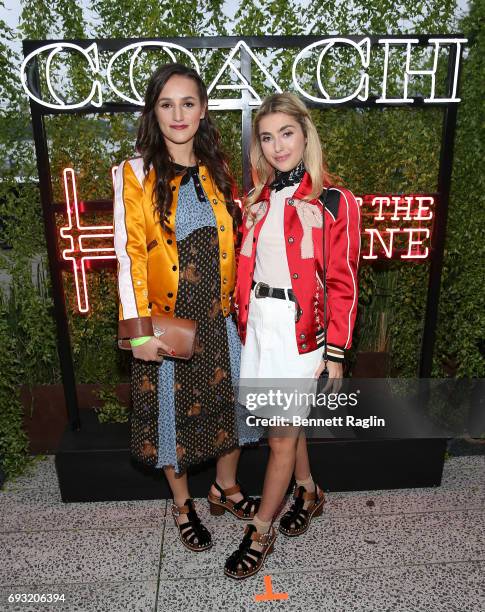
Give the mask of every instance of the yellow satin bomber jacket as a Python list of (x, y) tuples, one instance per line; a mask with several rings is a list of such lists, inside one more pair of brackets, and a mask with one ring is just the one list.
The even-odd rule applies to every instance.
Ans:
[[(152, 194), (156, 172), (152, 168), (144, 181), (142, 157), (123, 161), (116, 171), (114, 206), (114, 243), (118, 264), (119, 320), (118, 337), (131, 338), (153, 335), (150, 314), (168, 314), (173, 316), (177, 295), (179, 276), (179, 267), (175, 228), (178, 193), (182, 175), (176, 176), (171, 182), (173, 198), (168, 221), (172, 234), (163, 229), (159, 221), (159, 216), (152, 203)], [(225, 317), (230, 313), (230, 303), (235, 283), (235, 256), (232, 218), (227, 210), (224, 198), (204, 166), (199, 166), (199, 178), (214, 212), (218, 230), (220, 261), (220, 306)]]

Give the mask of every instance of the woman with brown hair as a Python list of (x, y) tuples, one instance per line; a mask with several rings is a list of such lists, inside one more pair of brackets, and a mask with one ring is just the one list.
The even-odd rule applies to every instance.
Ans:
[[(294, 94), (282, 93), (265, 98), (253, 121), (251, 161), (255, 187), (245, 201), (242, 243), (239, 259), (235, 294), (240, 337), (243, 343), (240, 374), (241, 402), (244, 388), (251, 388), (259, 381), (264, 385), (288, 387), (295, 380), (299, 392), (315, 394), (317, 380), (326, 368), (329, 378), (326, 388), (338, 391), (343, 373), (344, 350), (350, 347), (357, 306), (357, 270), (360, 247), (359, 206), (349, 189), (335, 186), (336, 178), (328, 172), (317, 130), (305, 105)], [(276, 535), (271, 523), (283, 500), (292, 476), (296, 481), (291, 508), (280, 518), (279, 531), (287, 537), (296, 537), (307, 531), (313, 518), (321, 514), (325, 498), (322, 489), (315, 483), (311, 474), (304, 429), (291, 424), (307, 416), (311, 406), (307, 403), (265, 412), (265, 416), (286, 417), (289, 426), (269, 427), (270, 452), (260, 507), (246, 530), (240, 546), (226, 561), (225, 575), (239, 579), (249, 577), (260, 570), (273, 547)]]
[[(122, 162), (116, 173), (114, 219), (120, 305), (119, 337), (130, 339), (133, 352), (131, 446), (133, 457), (143, 464), (164, 470), (174, 498), (172, 511), (182, 543), (192, 551), (207, 550), (212, 544), (211, 535), (200, 521), (188, 488), (187, 467), (217, 458), (217, 475), (209, 493), (212, 511), (217, 514), (228, 510), (242, 520), (253, 518), (257, 503), (242, 491), (236, 481), (236, 470), (242, 443), (253, 441), (255, 436), (237, 416), (233, 383), (238, 377), (240, 346), (235, 327), (230, 315), (230, 304), (235, 278), (234, 230), (238, 223), (238, 209), (233, 200), (233, 184), (220, 144), (219, 134), (208, 113), (208, 100), (205, 85), (196, 71), (176, 63), (160, 66), (149, 79), (136, 145), (139, 156)], [(151, 313), (197, 320), (198, 338), (194, 356), (188, 362), (160, 355), (173, 353), (172, 348), (154, 335)]]

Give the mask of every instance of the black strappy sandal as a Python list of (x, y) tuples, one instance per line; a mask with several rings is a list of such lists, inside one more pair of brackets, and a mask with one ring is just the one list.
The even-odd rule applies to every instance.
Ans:
[[(255, 575), (263, 566), (266, 558), (273, 550), (276, 537), (276, 533), (273, 527), (266, 533), (263, 534), (258, 532), (253, 524), (246, 525), (246, 527), (243, 539), (237, 551), (233, 552), (227, 560), (225, 564), (224, 573), (229, 577), (236, 579), (243, 579)], [(252, 541), (258, 542), (263, 547), (263, 551), (251, 548)]]
[[(248, 496), (238, 483), (227, 489), (222, 489), (215, 480), (213, 486), (220, 492), (220, 497), (216, 496), (209, 491), (208, 498), (211, 515), (220, 516), (227, 510), (241, 520), (251, 520), (257, 512), (261, 501)], [(243, 497), (239, 502), (234, 502), (227, 497), (239, 492), (242, 493)]]
[[(212, 547), (212, 541), (211, 534), (201, 522), (197, 514), (193, 504), (193, 500), (188, 498), (183, 506), (172, 505), (172, 513), (174, 520), (179, 532), (179, 536), (185, 547), (192, 551), (198, 552), (206, 550)], [(188, 522), (178, 524), (177, 517), (182, 514), (187, 514)]]
[[(291, 537), (299, 536), (307, 531), (313, 518), (321, 515), (323, 511), (323, 506), (326, 500), (323, 491), (315, 485), (315, 492), (308, 492), (303, 486), (295, 487), (293, 495), (294, 501), (290, 509), (281, 517), (278, 530), (286, 536)], [(311, 502), (307, 509), (303, 508), (305, 502), (311, 500)]]

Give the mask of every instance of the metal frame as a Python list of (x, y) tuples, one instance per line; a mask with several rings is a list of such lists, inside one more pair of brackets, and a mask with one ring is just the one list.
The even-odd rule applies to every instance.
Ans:
[[(127, 103), (104, 103), (100, 108), (91, 105), (78, 109), (53, 109), (47, 108), (30, 99), (30, 105), (39, 179), (40, 192), (53, 294), (61, 372), (70, 424), (73, 429), (79, 429), (80, 423), (74, 369), (62, 278), (62, 271), (55, 218), (56, 208), (53, 198), (49, 155), (44, 120), (45, 115), (68, 114), (89, 114), (139, 111), (140, 107)], [(420, 377), (426, 378), (431, 375), (432, 362), (436, 331), (450, 189), (457, 115), (457, 102), (431, 102), (424, 104), (423, 97), (416, 97), (412, 106), (421, 108), (443, 106), (444, 114), (443, 118), (437, 191), (439, 195), (435, 218), (435, 226), (432, 235), (429, 261), (430, 267), (419, 372)], [(276, 49), (303, 48), (324, 38), (337, 38), (337, 36), (252, 36), (246, 37), (216, 36), (197, 38), (109, 39), (28, 41), (23, 42), (24, 57), (46, 44), (68, 42), (87, 48), (96, 41), (99, 51), (116, 51), (131, 43), (152, 40), (174, 43), (188, 49), (225, 49), (234, 47), (241, 39), (252, 49)], [(249, 105), (247, 93), (243, 91), (241, 118), (242, 124), (243, 184), (246, 191), (250, 186), (249, 148), (251, 129), (252, 109)], [(305, 101), (312, 108), (350, 107), (362, 108), (377, 107), (396, 107), (393, 103), (381, 103), (377, 105), (375, 97), (362, 102), (357, 99), (341, 104), (323, 104)], [(457, 56), (456, 47), (451, 46), (448, 61), (448, 68), (446, 89), (448, 99), (452, 96), (453, 69)], [(40, 93), (39, 66), (36, 56), (28, 75), (29, 84)], [(241, 53), (241, 73), (251, 84), (251, 58), (243, 47)], [(450, 35), (419, 35), (414, 37), (420, 46), (427, 46), (429, 39), (449, 39)], [(370, 38), (371, 47), (378, 45), (379, 36), (361, 36), (345, 35), (348, 40), (359, 42), (364, 38)], [(396, 40), (410, 38), (404, 35), (388, 37)]]

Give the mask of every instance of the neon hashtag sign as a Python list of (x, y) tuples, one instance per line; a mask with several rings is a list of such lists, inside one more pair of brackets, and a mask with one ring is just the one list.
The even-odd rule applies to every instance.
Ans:
[[(113, 225), (82, 225), (80, 221), (80, 213), (75, 174), (73, 168), (66, 168), (63, 172), (63, 182), (68, 224), (60, 229), (60, 237), (68, 242), (69, 247), (62, 250), (62, 258), (66, 261), (71, 262), (76, 291), (78, 309), (80, 313), (86, 313), (90, 310), (86, 274), (91, 261), (102, 260), (108, 261), (116, 259), (115, 251), (112, 242), (114, 237)], [(110, 246), (96, 246), (96, 240), (110, 241)], [(116, 171), (116, 167), (112, 169), (113, 181)]]

